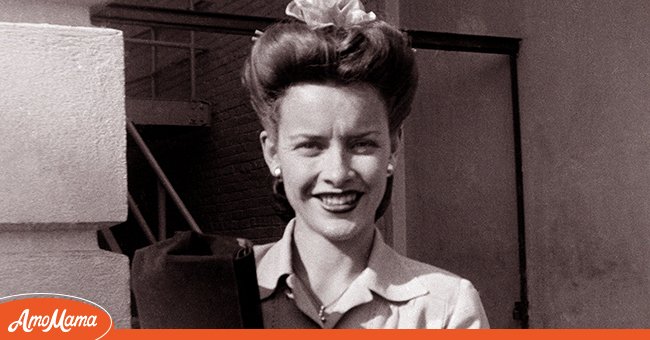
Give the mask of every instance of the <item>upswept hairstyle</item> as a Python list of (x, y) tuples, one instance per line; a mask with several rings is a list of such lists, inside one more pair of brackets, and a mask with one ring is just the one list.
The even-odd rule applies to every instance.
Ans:
[[(407, 35), (380, 19), (345, 27), (330, 26), (314, 29), (299, 21), (282, 22), (271, 26), (255, 41), (250, 55), (245, 62), (242, 79), (244, 85), (249, 91), (252, 105), (263, 127), (268, 133), (276, 135), (279, 118), (279, 105), (285, 93), (290, 86), (300, 83), (331, 83), (344, 85), (360, 83), (368, 84), (377, 89), (386, 106), (388, 113), (389, 131), (392, 137), (397, 133), (411, 110), (411, 106), (417, 85), (418, 77), (414, 54)], [(296, 215), (289, 203), (281, 180), (274, 178), (273, 189), (276, 210), (281, 219), (287, 222)], [(391, 175), (387, 180), (386, 190), (375, 215), (375, 221), (382, 217), (390, 202), (393, 179)]]
[(343, 27), (330, 26), (311, 30), (304, 22), (294, 21), (275, 24), (269, 28), (257, 39), (245, 64), (243, 75), (243, 84), (249, 90), (252, 104), (265, 130), (271, 133), (277, 132), (279, 102), (291, 85), (307, 82), (343, 84), (366, 83), (376, 88), (386, 104), (391, 135), (397, 132), (403, 121), (410, 112), (418, 78), (414, 55), (407, 36), (396, 28), (383, 21), (377, 20), (356, 25)]

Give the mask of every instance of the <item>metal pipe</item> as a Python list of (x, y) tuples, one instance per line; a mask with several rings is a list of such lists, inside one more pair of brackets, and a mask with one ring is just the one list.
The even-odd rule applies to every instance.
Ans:
[[(150, 78), (151, 86), (151, 98), (157, 98), (156, 84), (156, 80), (157, 58), (157, 48), (154, 44), (151, 47), (151, 63), (150, 67), (151, 79)], [(154, 27), (150, 27), (150, 39), (155, 42), (156, 39), (156, 32)]]
[(190, 46), (189, 51), (190, 57), (189, 55), (190, 61), (190, 88), (191, 90), (190, 97), (192, 101), (195, 101), (197, 96), (196, 85), (196, 50), (194, 46), (195, 40), (195, 32), (191, 30), (190, 35)]
[[(144, 79), (151, 78), (152, 76), (160, 74), (160, 73), (165, 71), (165, 69), (171, 65), (175, 65), (180, 63), (184, 61), (186, 59), (180, 59), (180, 60), (168, 65), (161, 69), (157, 69), (154, 74), (147, 74), (134, 78), (125, 80), (127, 84), (136, 82), (140, 81)], [(199, 55), (203, 53), (208, 50), (197, 49), (197, 50), (196, 54)]]
[(518, 232), (519, 254), (520, 286), (520, 301), (517, 309), (520, 319), (521, 327), (525, 329), (529, 328), (527, 276), (526, 241), (526, 227), (524, 203), (523, 163), (522, 159), (520, 110), (518, 86), (517, 57), (517, 53), (512, 53), (510, 58), (511, 94), (512, 100), (515, 159), (516, 181), (517, 203)]
[[(191, 30), (190, 33), (190, 44), (189, 51), (190, 57), (189, 55), (190, 61), (190, 82), (191, 92), (190, 97), (192, 101), (196, 101), (196, 68), (195, 45), (195, 31)], [(189, 0), (189, 9), (194, 12), (194, 0)]]
[(263, 30), (270, 25), (279, 21), (279, 19), (268, 18), (264, 17), (246, 16), (228, 14), (192, 11), (188, 10), (154, 7), (111, 3), (106, 5), (95, 8), (91, 15), (93, 21), (106, 21), (130, 25), (142, 25), (195, 31), (242, 35), (250, 37), (254, 35), (255, 30)]
[[(190, 44), (157, 40), (153, 41), (148, 39), (124, 38), (124, 42), (130, 43), (148, 45), (175, 48), (183, 49), (187, 49), (192, 48)], [(209, 47), (203, 47), (195, 46), (194, 48), (198, 50), (209, 50)]]
[(485, 36), (438, 32), (434, 32), (411, 30), (405, 30), (411, 39), (413, 48), (429, 49), (450, 51), (510, 55), (518, 53), (520, 39), (507, 37)]
[(160, 181), (157, 181), (157, 186), (158, 208), (158, 239), (163, 240), (167, 238), (167, 222), (166, 199), (166, 194), (165, 190)]
[(138, 206), (133, 198), (129, 192), (128, 197), (128, 204), (130, 209), (133, 214), (133, 216), (143, 232), (150, 243), (156, 243), (156, 239), (146, 221)]
[(150, 166), (157, 175), (160, 182), (162, 184), (172, 200), (191, 229), (198, 233), (202, 233), (200, 228), (173, 187), (171, 183), (158, 163), (148, 147), (137, 130), (135, 126), (131, 121), (127, 121), (127, 130), (143, 153)]
[(122, 250), (110, 229), (101, 229), (100, 231), (102, 235), (106, 241), (109, 246), (110, 250), (114, 252), (123, 254)]

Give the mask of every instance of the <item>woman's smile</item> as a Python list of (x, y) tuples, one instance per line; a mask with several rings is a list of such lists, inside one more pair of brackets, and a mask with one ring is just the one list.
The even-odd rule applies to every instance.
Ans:
[(363, 193), (355, 192), (343, 192), (345, 193), (334, 194), (336, 193), (322, 194), (315, 195), (316, 198), (320, 200), (322, 205), (324, 209), (332, 213), (340, 214), (349, 212), (353, 210), (357, 205)]

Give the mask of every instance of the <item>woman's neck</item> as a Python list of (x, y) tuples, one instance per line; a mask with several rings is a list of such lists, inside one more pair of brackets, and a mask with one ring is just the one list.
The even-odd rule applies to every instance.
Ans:
[(366, 268), (374, 237), (374, 226), (370, 226), (351, 239), (343, 241), (331, 241), (314, 231), (308, 226), (297, 221), (294, 231), (292, 265), (296, 274), (312, 291), (320, 301), (322, 305), (328, 305), (340, 297), (358, 275)]

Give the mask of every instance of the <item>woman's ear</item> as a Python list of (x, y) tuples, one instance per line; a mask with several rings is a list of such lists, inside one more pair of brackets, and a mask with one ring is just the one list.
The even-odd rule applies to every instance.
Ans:
[(265, 161), (272, 175), (274, 170), (279, 167), (279, 162), (277, 158), (277, 145), (276, 138), (274, 138), (265, 130), (260, 133), (260, 141)]
[(389, 160), (391, 164), (396, 165), (397, 160), (399, 151), (402, 146), (402, 137), (403, 129), (400, 125), (400, 128), (394, 133), (390, 136), (391, 140), (391, 151), (390, 158)]

